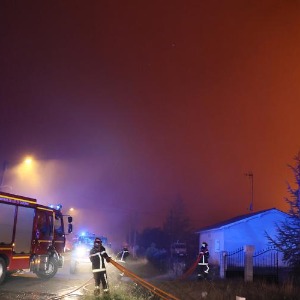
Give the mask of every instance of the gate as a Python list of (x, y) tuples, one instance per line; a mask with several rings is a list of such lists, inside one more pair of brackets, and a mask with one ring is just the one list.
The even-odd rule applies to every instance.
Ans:
[(245, 256), (243, 247), (242, 247), (232, 252), (228, 252), (225, 256), (226, 276), (226, 278), (241, 277), (245, 276), (244, 275), (244, 258)]
[(278, 260), (278, 249), (276, 248), (268, 248), (266, 249), (253, 254), (253, 275), (254, 279), (261, 279), (263, 278), (265, 280), (274, 282), (278, 282), (279, 273)]

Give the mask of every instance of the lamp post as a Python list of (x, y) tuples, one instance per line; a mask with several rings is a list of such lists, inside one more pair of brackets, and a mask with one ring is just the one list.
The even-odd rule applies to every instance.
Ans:
[(20, 164), (12, 165), (12, 164), (7, 162), (8, 161), (4, 161), (1, 171), (0, 176), (0, 191), (4, 191), (2, 190), (8, 188), (11, 190), (12, 190), (12, 186), (10, 185), (4, 184), (5, 182), (5, 175), (8, 169), (8, 165), (11, 165), (13, 166), (11, 167), (16, 167), (20, 168), (20, 172), (22, 173), (23, 172), (30, 167), (31, 168), (34, 161), (32, 157), (28, 156), (23, 160), (24, 161)]

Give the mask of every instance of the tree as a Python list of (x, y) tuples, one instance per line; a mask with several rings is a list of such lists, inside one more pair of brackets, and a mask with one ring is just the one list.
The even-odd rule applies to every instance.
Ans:
[(287, 189), (290, 196), (289, 198), (285, 198), (285, 201), (289, 206), (288, 216), (287, 219), (279, 224), (276, 224), (276, 230), (277, 232), (274, 238), (271, 238), (268, 234), (267, 236), (271, 244), (281, 250), (283, 254), (283, 261), (287, 263), (288, 266), (292, 268), (292, 270), (295, 275), (300, 273), (300, 150), (294, 158), (295, 162), (295, 166), (289, 165), (288, 166), (292, 171), (294, 175), (295, 179), (295, 185), (294, 189), (288, 182)]
[(183, 241), (187, 239), (191, 232), (192, 231), (189, 218), (185, 215), (185, 207), (183, 199), (179, 196), (178, 196), (176, 200), (173, 203), (173, 205), (168, 215), (167, 216), (163, 226), (164, 231), (168, 237), (168, 241), (169, 245), (174, 242), (178, 241)]
[(164, 248), (168, 246), (166, 243), (166, 235), (161, 228), (145, 228), (142, 232), (138, 237), (138, 242), (139, 246), (145, 249), (146, 249), (152, 245), (153, 243), (160, 248)]

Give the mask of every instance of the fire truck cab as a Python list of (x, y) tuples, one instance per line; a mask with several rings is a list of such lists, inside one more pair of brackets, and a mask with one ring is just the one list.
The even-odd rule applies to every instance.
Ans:
[[(63, 266), (63, 258), (62, 254), (65, 250), (66, 234), (72, 232), (72, 217), (63, 215), (60, 209), (53, 208), (38, 204), (36, 200), (32, 198), (0, 192), (0, 285), (7, 274), (22, 269), (29, 269), (41, 278), (51, 278), (56, 274), (57, 270)], [(68, 228), (65, 230), (65, 224)]]

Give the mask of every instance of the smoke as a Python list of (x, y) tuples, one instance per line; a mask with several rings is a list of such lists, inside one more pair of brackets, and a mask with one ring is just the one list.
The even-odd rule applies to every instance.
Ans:
[(33, 160), (31, 164), (24, 163), (6, 168), (4, 175), (3, 185), (7, 187), (5, 191), (11, 193), (37, 199), (38, 203), (45, 205), (62, 204), (63, 213), (73, 215), (74, 234), (86, 231), (105, 236), (114, 244), (120, 244), (134, 231), (141, 230), (143, 226), (152, 225), (157, 219), (161, 219), (165, 212), (159, 211), (153, 208), (153, 199), (151, 195), (145, 196), (144, 191), (146, 187), (134, 172), (126, 173), (124, 165), (112, 158), (96, 159), (92, 158), (86, 159), (46, 160)]

